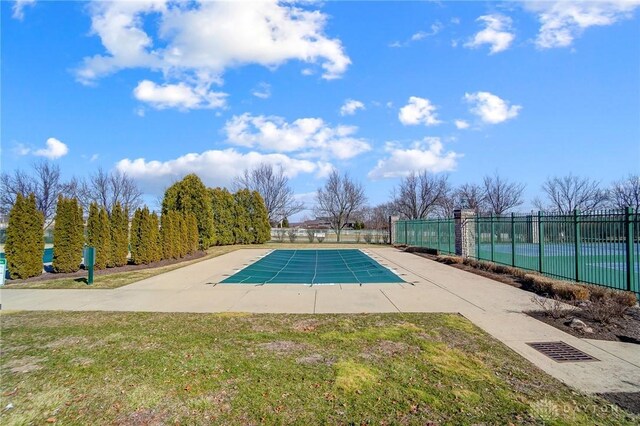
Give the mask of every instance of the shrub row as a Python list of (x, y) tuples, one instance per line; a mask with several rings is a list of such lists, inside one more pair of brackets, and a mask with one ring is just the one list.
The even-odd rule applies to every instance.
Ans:
[(267, 210), (263, 200), (258, 192), (241, 189), (233, 194), (223, 188), (207, 188), (197, 175), (190, 174), (167, 189), (162, 202), (162, 214), (165, 215), (172, 211), (184, 214), (193, 214), (196, 219), (198, 230), (198, 240), (201, 248), (207, 248), (214, 245), (247, 244), (262, 244), (270, 239), (270, 227)]
[(473, 268), (490, 272), (510, 275), (522, 279), (534, 292), (567, 301), (583, 301), (600, 302), (609, 300), (613, 303), (628, 307), (634, 306), (637, 302), (637, 298), (635, 294), (631, 292), (617, 290), (599, 286), (573, 283), (566, 281), (555, 279), (514, 267), (468, 258), (463, 258), (459, 256), (453, 256), (441, 255), (436, 257), (437, 261), (447, 264), (464, 264)]

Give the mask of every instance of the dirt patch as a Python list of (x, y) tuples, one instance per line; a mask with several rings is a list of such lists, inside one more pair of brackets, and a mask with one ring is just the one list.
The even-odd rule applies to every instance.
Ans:
[[(179, 259), (167, 259), (144, 265), (139, 265), (129, 264), (119, 267), (110, 268), (94, 271), (95, 276), (109, 275), (111, 274), (157, 268), (172, 265), (197, 259), (207, 255), (207, 251), (199, 251), (195, 253)], [(83, 278), (87, 276), (87, 271), (81, 268), (79, 271), (71, 273), (56, 273), (46, 271), (38, 276), (26, 279), (7, 280), (6, 284), (8, 289), (13, 285), (64, 278)]]
[(14, 359), (7, 361), (4, 366), (8, 369), (13, 373), (27, 373), (39, 370), (43, 367), (38, 364), (44, 362), (47, 358), (42, 358), (30, 356)]
[(603, 398), (610, 402), (615, 404), (627, 411), (636, 414), (640, 414), (640, 392), (633, 392), (627, 393), (622, 392), (618, 393), (603, 393), (597, 395)]
[(44, 346), (48, 349), (55, 349), (63, 347), (67, 347), (74, 346), (82, 344), (84, 348), (85, 347), (90, 347), (87, 345), (88, 341), (86, 338), (77, 336), (68, 336), (52, 341)]
[(153, 409), (139, 409), (116, 420), (115, 425), (139, 426), (158, 426), (166, 424), (167, 416), (165, 412)]
[(283, 354), (302, 351), (308, 349), (308, 347), (306, 344), (283, 340), (281, 341), (276, 341), (265, 343), (258, 345), (259, 348), (270, 351), (278, 353)]
[[(613, 318), (609, 324), (605, 324), (595, 321), (585, 312), (581, 310), (572, 311), (570, 315), (564, 318), (554, 318), (543, 311), (526, 312), (530, 316), (555, 327), (574, 336), (584, 338), (640, 344), (640, 308), (635, 307), (629, 309), (625, 315), (621, 318)], [(582, 321), (593, 330), (593, 333), (587, 333), (568, 325), (572, 318), (576, 318)]]
[(368, 347), (360, 353), (360, 357), (369, 360), (382, 357), (390, 357), (407, 353), (417, 351), (417, 347), (409, 345), (403, 342), (391, 341), (387, 340), (383, 340), (373, 346)]
[(335, 359), (331, 358), (327, 358), (320, 354), (313, 354), (305, 356), (296, 359), (297, 364), (317, 364), (332, 365), (335, 363)]
[(320, 324), (320, 321), (313, 319), (304, 319), (297, 322), (293, 324), (292, 329), (299, 332), (311, 332), (315, 331)]

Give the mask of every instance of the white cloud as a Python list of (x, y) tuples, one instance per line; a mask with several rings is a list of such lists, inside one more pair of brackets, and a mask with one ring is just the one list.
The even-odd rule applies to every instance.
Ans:
[(133, 92), (136, 99), (149, 104), (153, 107), (159, 109), (172, 108), (176, 108), (184, 110), (193, 109), (208, 109), (224, 107), (227, 94), (220, 92), (214, 92), (209, 90), (207, 86), (191, 87), (184, 83), (158, 85), (150, 80), (143, 80), (138, 85)]
[(144, 158), (132, 159), (124, 158), (115, 165), (117, 169), (140, 181), (146, 190), (158, 190), (189, 173), (196, 173), (203, 179), (204, 183), (210, 186), (230, 186), (234, 178), (240, 175), (246, 168), (253, 168), (263, 163), (282, 167), (287, 177), (293, 178), (301, 174), (324, 173), (328, 163), (292, 158), (283, 154), (263, 154), (256, 152), (241, 153), (232, 148), (222, 150), (210, 150), (200, 153), (190, 153), (168, 161), (145, 160)]
[(341, 126), (331, 127), (319, 118), (302, 118), (289, 123), (280, 117), (253, 116), (246, 113), (235, 117), (226, 122), (224, 129), (227, 135), (227, 141), (233, 144), (246, 147), (255, 147), (263, 150), (279, 152), (297, 152), (301, 156), (307, 158), (317, 157), (326, 158), (348, 159), (371, 149), (370, 145), (363, 139), (352, 136), (358, 131), (356, 126)]
[(24, 19), (24, 9), (31, 6), (35, 5), (35, 0), (15, 0), (14, 4), (12, 8), (12, 17), (20, 21)]
[(490, 54), (494, 54), (508, 49), (516, 36), (512, 33), (512, 21), (509, 17), (499, 14), (481, 16), (475, 20), (481, 22), (485, 25), (484, 29), (475, 34), (476, 35), (463, 46), (470, 48), (476, 48), (486, 44), (491, 45)]
[(431, 103), (429, 99), (411, 96), (407, 105), (406, 105), (400, 109), (398, 117), (401, 123), (405, 125), (415, 125), (422, 124), (429, 126), (440, 124), (441, 122), (437, 117), (436, 110), (436, 106)]
[(456, 170), (457, 165), (457, 161), (462, 155), (452, 151), (444, 152), (444, 148), (440, 138), (434, 137), (428, 137), (423, 140), (415, 142), (410, 148), (404, 148), (393, 143), (388, 143), (386, 149), (389, 154), (388, 157), (378, 160), (377, 165), (369, 172), (368, 177), (372, 179), (390, 178), (394, 178), (406, 176), (413, 171), (421, 171), (425, 170), (434, 173)]
[(38, 156), (46, 157), (50, 159), (56, 159), (65, 156), (68, 152), (68, 146), (62, 142), (55, 138), (52, 137), (47, 139), (45, 148), (40, 149), (33, 151), (33, 155)]
[(510, 105), (509, 101), (504, 100), (494, 94), (487, 92), (476, 92), (474, 93), (466, 93), (464, 99), (472, 105), (470, 111), (479, 117), (484, 123), (495, 124), (500, 123), (517, 116), (522, 107), (519, 105)]
[(623, 19), (631, 18), (635, 9), (640, 6), (640, 0), (610, 0), (608, 1), (566, 1), (544, 2), (524, 2), (525, 8), (537, 14), (541, 25), (538, 35), (535, 41), (537, 47), (544, 49), (548, 48), (567, 47), (571, 45), (576, 37), (580, 36), (585, 29), (594, 26), (606, 26), (611, 25)]
[(263, 83), (259, 83), (257, 87), (252, 91), (252, 95), (261, 99), (268, 99), (271, 95), (271, 86), (267, 83), (261, 82)]
[(414, 42), (420, 41), (433, 36), (437, 35), (444, 27), (443, 23), (437, 21), (431, 25), (429, 31), (422, 30), (415, 33), (408, 39), (403, 42), (396, 41), (389, 43), (389, 47), (397, 48), (404, 47), (408, 46)]
[[(90, 83), (103, 76), (126, 68), (146, 68), (163, 72), (164, 76), (182, 81), (191, 79), (199, 84), (219, 82), (226, 69), (251, 64), (274, 68), (290, 60), (298, 60), (306, 63), (319, 64), (323, 71), (322, 77), (326, 79), (339, 78), (351, 63), (339, 39), (330, 39), (323, 33), (328, 16), (306, 3), (294, 3), (271, 0), (248, 3), (241, 1), (223, 1), (179, 2), (164, 0), (147, 0), (136, 2), (92, 2), (90, 9), (93, 33), (99, 36), (106, 54), (86, 57), (76, 76), (81, 82)], [(146, 31), (145, 25), (157, 24), (158, 40)]]
[(343, 116), (350, 115), (354, 115), (358, 109), (365, 109), (365, 105), (360, 101), (351, 99), (347, 99), (340, 109), (340, 114)]
[(31, 151), (31, 149), (22, 143), (18, 143), (14, 146), (13, 151), (16, 155), (23, 156), (28, 155)]
[(454, 122), (455, 125), (457, 129), (466, 129), (469, 127), (469, 123), (467, 121), (460, 119), (456, 119)]

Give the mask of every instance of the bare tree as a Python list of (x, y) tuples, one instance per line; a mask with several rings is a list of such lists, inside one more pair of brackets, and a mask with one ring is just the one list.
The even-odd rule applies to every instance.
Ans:
[(541, 188), (547, 199), (543, 201), (539, 199), (534, 200), (534, 205), (541, 210), (546, 210), (566, 214), (576, 210), (590, 211), (604, 206), (607, 200), (607, 193), (601, 189), (597, 181), (586, 178), (582, 178), (570, 174), (566, 176), (547, 178)]
[(623, 209), (627, 207), (631, 207), (635, 209), (636, 212), (640, 212), (640, 175), (630, 175), (625, 179), (614, 182), (609, 192), (609, 196), (612, 207), (619, 209)]
[(61, 178), (60, 169), (58, 165), (45, 160), (32, 164), (32, 173), (28, 173), (22, 170), (16, 170), (11, 174), (3, 172), (0, 176), (0, 211), (6, 215), (13, 205), (18, 194), (25, 196), (35, 193), (37, 209), (43, 213), (45, 220), (45, 228), (51, 225), (54, 217), (58, 195), (62, 193), (66, 195), (73, 192), (72, 184), (63, 182)]
[(235, 179), (235, 185), (240, 188), (245, 188), (258, 191), (264, 200), (267, 210), (270, 223), (275, 225), (284, 219), (302, 211), (305, 209), (304, 203), (296, 200), (293, 189), (289, 185), (289, 180), (284, 174), (282, 167), (275, 169), (273, 165), (263, 163), (251, 170), (245, 169), (243, 175)]
[(394, 187), (393, 200), (396, 209), (405, 219), (418, 219), (425, 218), (435, 211), (449, 190), (448, 182), (446, 176), (438, 176), (429, 174), (425, 171), (420, 173), (412, 172), (406, 177), (402, 178), (397, 188)]
[(316, 205), (315, 209), (317, 216), (327, 218), (336, 234), (338, 243), (340, 241), (341, 231), (349, 222), (352, 217), (353, 213), (363, 208), (366, 203), (366, 198), (363, 188), (361, 184), (352, 180), (347, 174), (341, 175), (335, 170), (330, 175), (324, 187), (318, 189), (316, 195)]
[(457, 208), (468, 209), (472, 209), (478, 214), (479, 214), (486, 209), (486, 201), (484, 189), (480, 185), (467, 183), (460, 186), (454, 191), (455, 204)]
[(511, 209), (520, 205), (523, 203), (523, 193), (526, 185), (520, 183), (510, 182), (496, 174), (493, 176), (485, 176), (483, 182), (484, 196), (490, 213), (500, 215)]
[(142, 203), (142, 192), (137, 185), (134, 179), (123, 172), (116, 170), (108, 172), (100, 168), (85, 181), (75, 184), (78, 197), (86, 209), (91, 202), (96, 202), (99, 206), (103, 207), (110, 213), (114, 205), (119, 202), (123, 208), (128, 208), (131, 215)]

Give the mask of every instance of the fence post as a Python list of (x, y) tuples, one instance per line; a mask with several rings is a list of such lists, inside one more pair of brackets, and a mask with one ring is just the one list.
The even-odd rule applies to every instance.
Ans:
[(580, 247), (581, 234), (580, 229), (580, 221), (579, 210), (575, 208), (574, 213), (574, 229), (575, 251), (575, 281), (580, 282), (580, 263), (581, 258)]
[[(453, 254), (452, 247), (452, 233), (453, 235), (452, 228), (453, 222), (450, 220), (448, 220), (448, 231), (449, 239), (448, 237), (449, 242), (448, 247), (449, 245), (449, 254)], [(454, 243), (455, 245), (455, 240)]]
[(404, 233), (405, 235), (404, 242), (407, 246), (408, 244), (408, 235), (407, 222), (405, 219), (404, 224)]
[(632, 207), (627, 207), (625, 212), (626, 248), (626, 252), (627, 290), (630, 291), (635, 291), (634, 284), (635, 269), (634, 258), (634, 226), (633, 215), (634, 211)]
[(438, 219), (437, 222), (437, 245), (438, 255), (440, 251), (440, 219)]
[(491, 262), (494, 262), (495, 252), (495, 243), (494, 238), (495, 226), (494, 215), (495, 214), (491, 213), (490, 218), (490, 228), (491, 236), (490, 234), (491, 250), (491, 257), (490, 255)]
[(477, 248), (476, 255), (476, 259), (480, 260), (480, 250), (481, 246), (480, 242), (481, 238), (480, 229), (480, 218), (476, 213), (475, 221), (476, 219), (476, 227), (477, 231), (476, 234)]
[(544, 233), (543, 216), (543, 212), (539, 211), (538, 214), (538, 240), (539, 272), (543, 274), (544, 264)]
[(512, 255), (512, 266), (515, 266), (516, 254), (515, 233), (515, 213), (511, 213), (511, 235)]

